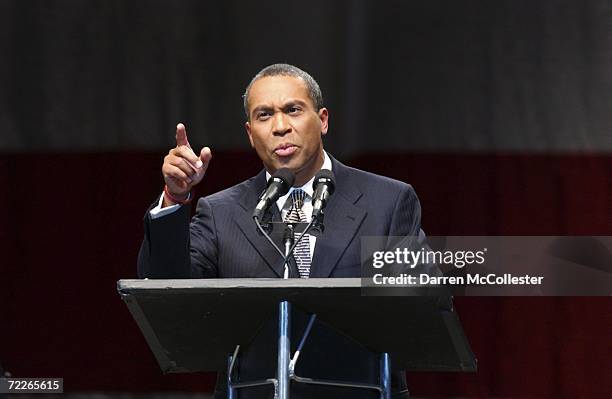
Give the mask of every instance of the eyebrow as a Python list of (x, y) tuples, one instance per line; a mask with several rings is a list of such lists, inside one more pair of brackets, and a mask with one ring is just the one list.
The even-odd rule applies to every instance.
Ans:
[[(293, 105), (299, 105), (303, 107), (307, 106), (306, 102), (303, 101), (299, 99), (291, 99), (281, 106), (281, 109), (285, 109)], [(264, 105), (260, 105), (254, 108), (250, 115), (254, 116), (258, 111), (267, 111), (273, 109), (273, 107), (269, 105), (265, 104)]]

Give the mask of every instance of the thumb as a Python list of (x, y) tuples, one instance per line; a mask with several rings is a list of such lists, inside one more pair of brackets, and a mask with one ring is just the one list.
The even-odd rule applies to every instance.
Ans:
[(211, 151), (209, 147), (204, 147), (201, 151), (199, 157), (200, 161), (197, 163), (201, 162), (201, 166), (198, 166), (194, 180), (193, 184), (197, 184), (202, 179), (208, 168), (212, 155)]
[(206, 170), (212, 157), (212, 153), (209, 147), (203, 147), (200, 153), (200, 161), (201, 159), (203, 166), (201, 167), (205, 170)]
[(178, 123), (176, 129), (176, 142), (177, 146), (181, 146), (183, 145), (188, 147), (191, 148), (191, 147), (188, 141), (186, 131), (185, 125), (181, 123)]

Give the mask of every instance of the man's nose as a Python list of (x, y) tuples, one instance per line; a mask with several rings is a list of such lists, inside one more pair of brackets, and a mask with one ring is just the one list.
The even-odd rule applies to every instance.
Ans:
[(291, 131), (291, 127), (287, 120), (287, 116), (282, 112), (276, 112), (273, 117), (273, 124), (272, 126), (274, 135), (285, 135)]

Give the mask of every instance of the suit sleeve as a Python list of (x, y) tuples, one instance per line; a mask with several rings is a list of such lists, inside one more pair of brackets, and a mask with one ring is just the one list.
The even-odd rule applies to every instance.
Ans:
[(159, 218), (152, 219), (149, 212), (151, 208), (146, 212), (144, 219), (144, 237), (138, 257), (138, 278), (165, 279), (178, 278), (212, 278), (217, 277), (217, 259), (218, 247), (213, 213), (207, 198), (198, 200), (197, 212), (190, 222), (188, 206), (182, 206), (177, 211)]
[(421, 208), (419, 200), (412, 186), (406, 184), (402, 186), (395, 202), (395, 206), (392, 217), (388, 235), (391, 236), (418, 236), (422, 233), (421, 226)]
[[(406, 247), (417, 251), (422, 248), (429, 250), (425, 233), (421, 227), (421, 207), (420, 202), (412, 186), (406, 184), (402, 186), (397, 198), (388, 235), (391, 239), (387, 244), (387, 248)], [(439, 276), (443, 274), (435, 263), (420, 263), (414, 269), (406, 270), (405, 266), (397, 267), (393, 274), (397, 275), (401, 273), (423, 273), (432, 276)], [(390, 237), (402, 237), (394, 239)]]

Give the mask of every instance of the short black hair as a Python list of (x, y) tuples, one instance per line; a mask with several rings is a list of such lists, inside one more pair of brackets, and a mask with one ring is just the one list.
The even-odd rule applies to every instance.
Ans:
[(245, 90), (243, 97), (243, 103), (246, 119), (250, 120), (248, 105), (248, 98), (251, 88), (255, 81), (263, 77), (280, 76), (289, 76), (303, 79), (306, 84), (310, 97), (317, 111), (323, 107), (323, 96), (319, 85), (311, 75), (297, 67), (289, 64), (281, 63), (277, 63), (268, 66), (259, 71), (251, 80)]

